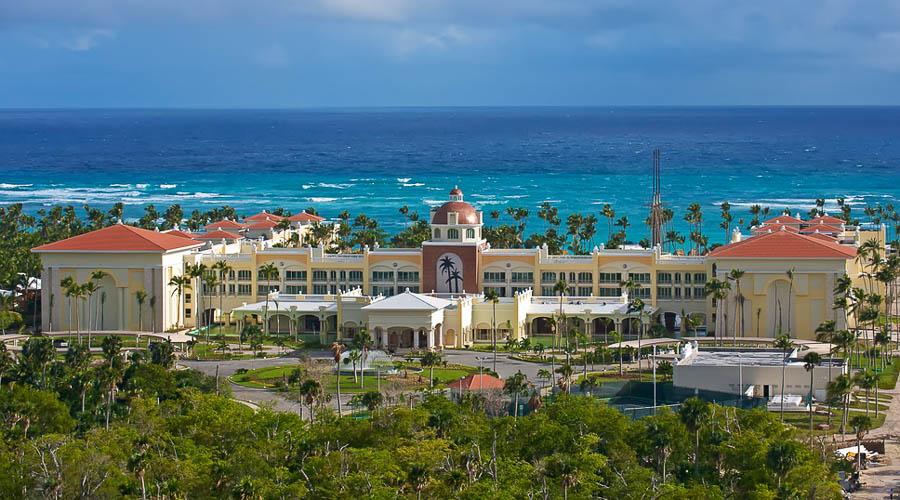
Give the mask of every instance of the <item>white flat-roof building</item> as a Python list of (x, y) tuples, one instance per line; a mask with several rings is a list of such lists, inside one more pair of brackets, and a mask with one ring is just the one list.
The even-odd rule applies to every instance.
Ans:
[(679, 387), (751, 396), (771, 398), (782, 394), (782, 368), (784, 372), (784, 395), (809, 396), (812, 375), (813, 397), (820, 401), (825, 399), (827, 382), (848, 370), (843, 360), (826, 358), (810, 372), (806, 370), (804, 363), (801, 359), (803, 354), (796, 349), (786, 355), (782, 350), (734, 349), (700, 350), (696, 343), (687, 343), (674, 367), (674, 386)]

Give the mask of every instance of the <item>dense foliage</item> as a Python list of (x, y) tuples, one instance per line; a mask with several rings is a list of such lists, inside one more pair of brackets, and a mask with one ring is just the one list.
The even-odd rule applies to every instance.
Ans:
[(222, 497), (249, 498), (391, 498), (398, 497), (458, 498), (597, 497), (614, 498), (839, 497), (838, 486), (828, 464), (791, 437), (791, 431), (764, 411), (742, 411), (690, 400), (677, 412), (661, 410), (658, 415), (632, 421), (594, 398), (559, 395), (556, 400), (524, 417), (487, 417), (478, 396), (454, 403), (439, 395), (426, 396), (419, 405), (384, 408), (380, 398), (373, 398), (370, 419), (338, 418), (330, 411), (318, 411), (312, 424), (294, 414), (252, 409), (217, 393), (215, 381), (196, 372), (169, 370), (172, 359), (164, 347), (156, 348), (152, 356), (133, 355), (125, 362), (116, 340), (104, 339), (102, 358), (92, 361), (81, 346), (72, 347), (64, 357), (56, 360), (46, 338), (31, 338), (17, 363), (5, 353), (0, 401), (3, 440), (0, 446), (0, 498), (140, 497), (189, 498)]

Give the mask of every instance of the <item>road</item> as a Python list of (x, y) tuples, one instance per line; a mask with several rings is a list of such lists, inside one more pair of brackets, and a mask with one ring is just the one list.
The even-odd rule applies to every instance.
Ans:
[[(208, 376), (215, 376), (217, 372), (223, 384), (230, 384), (232, 395), (235, 399), (261, 405), (271, 404), (277, 410), (303, 414), (301, 405), (288, 400), (281, 394), (270, 390), (249, 388), (228, 382), (226, 379), (240, 369), (250, 370), (264, 367), (289, 365), (299, 363), (299, 354), (295, 352), (280, 357), (261, 359), (249, 359), (218, 361), (179, 360), (178, 365), (198, 370)], [(506, 353), (497, 353), (497, 374), (504, 379), (520, 371), (533, 383), (539, 383), (538, 370), (545, 368), (549, 370), (550, 365), (522, 361), (513, 359)], [(451, 364), (459, 364), (476, 367), (483, 366), (486, 370), (493, 367), (493, 353), (456, 350), (447, 350), (442, 353), (444, 360)], [(332, 359), (331, 351), (321, 350), (319, 351), (305, 351), (304, 354), (314, 359)], [(347, 407), (351, 396), (344, 396), (341, 403)]]

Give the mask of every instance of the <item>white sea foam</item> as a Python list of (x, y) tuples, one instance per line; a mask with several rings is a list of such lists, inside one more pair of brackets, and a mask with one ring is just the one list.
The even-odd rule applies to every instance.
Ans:
[(351, 188), (355, 186), (355, 184), (347, 183), (320, 183), (313, 184), (305, 184), (301, 186), (305, 190), (314, 188), (333, 189), (347, 189)]
[(159, 187), (161, 189), (171, 189), (177, 187), (177, 184), (160, 184)]
[(0, 189), (12, 189), (28, 187), (32, 187), (34, 185), (32, 184), (18, 184), (4, 183), (0, 183)]
[(506, 195), (502, 197), (508, 199), (517, 199), (526, 198), (530, 195)]
[(474, 195), (470, 195), (474, 198), (485, 199), (493, 199), (497, 197), (494, 195), (476, 194), (472, 194)]
[(423, 183), (403, 183), (402, 186), (405, 187), (421, 187), (426, 185)]
[(426, 199), (422, 201), (427, 205), (432, 206), (434, 206), (441, 205), (447, 201), (445, 200), (438, 200)]
[(396, 178), (397, 182), (402, 183), (407, 183), (411, 181), (413, 179), (411, 178)]
[(328, 203), (332, 202), (337, 201), (338, 198), (328, 197), (309, 197), (305, 198), (305, 200), (310, 202), (319, 203)]
[(481, 200), (475, 203), (478, 205), (502, 205), (507, 204), (510, 202), (507, 200)]

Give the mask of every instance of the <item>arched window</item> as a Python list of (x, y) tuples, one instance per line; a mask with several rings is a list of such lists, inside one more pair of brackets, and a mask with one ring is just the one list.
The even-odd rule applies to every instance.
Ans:
[(472, 228), (468, 228), (466, 231), (466, 238), (473, 239), (475, 238), (475, 230)]
[(459, 230), (457, 229), (448, 229), (447, 234), (447, 238), (450, 240), (458, 240), (459, 238)]
[(440, 229), (436, 229), (438, 228), (434, 229), (434, 239), (439, 239), (441, 238), (441, 234)]

